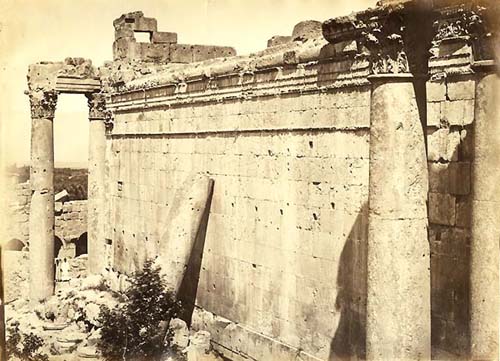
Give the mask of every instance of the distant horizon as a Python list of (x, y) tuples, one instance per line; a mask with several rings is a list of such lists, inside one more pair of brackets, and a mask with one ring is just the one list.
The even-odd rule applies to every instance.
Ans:
[[(88, 169), (88, 165), (87, 162), (83, 162), (75, 161), (74, 162), (68, 161), (61, 161), (59, 162), (55, 162), (54, 167), (57, 168), (61, 168), (82, 169)], [(8, 165), (10, 166), (14, 166), (18, 168), (29, 166), (30, 166), (30, 162), (27, 162), (20, 161), (16, 162), (13, 162)]]

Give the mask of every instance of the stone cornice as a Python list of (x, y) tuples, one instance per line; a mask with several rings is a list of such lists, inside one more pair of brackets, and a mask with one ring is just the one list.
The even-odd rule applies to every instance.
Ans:
[(207, 103), (221, 102), (229, 100), (247, 100), (291, 94), (302, 94), (328, 91), (341, 88), (365, 86), (369, 84), (367, 78), (369, 74), (366, 61), (360, 60), (347, 60), (343, 62), (305, 65), (300, 64), (292, 69), (287, 69), (288, 75), (284, 75), (284, 68), (280, 67), (251, 72), (243, 72), (213, 76), (209, 78), (203, 77), (141, 89), (136, 89), (119, 92), (111, 95), (111, 100), (108, 104), (108, 109), (119, 112), (145, 108), (183, 106)]
[(32, 119), (53, 119), (55, 114), (58, 96), (58, 92), (54, 91), (43, 91), (39, 90), (37, 91), (32, 91), (26, 92), (29, 96), (31, 111), (31, 115)]

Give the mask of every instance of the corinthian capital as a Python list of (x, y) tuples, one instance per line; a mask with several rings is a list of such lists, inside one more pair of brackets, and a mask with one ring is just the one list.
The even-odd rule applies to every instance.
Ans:
[(382, 8), (375, 16), (367, 17), (365, 13), (360, 16), (358, 27), (362, 29), (358, 42), (362, 53), (370, 60), (373, 74), (394, 74), (411, 73), (415, 75), (422, 75), (427, 74), (428, 70), (429, 51), (434, 33), (433, 24), (435, 13), (432, 9), (421, 6), (416, 3), (408, 3), (400, 6)]
[(105, 97), (104, 93), (90, 93), (86, 95), (88, 101), (89, 113), (89, 120), (93, 120), (97, 119), (104, 120), (106, 117), (106, 110)]
[(396, 74), (411, 73), (418, 75), (427, 73), (429, 55), (429, 51), (434, 33), (433, 23), (436, 16), (436, 12), (427, 1), (397, 0), (399, 1), (384, 1), (376, 8), (353, 14), (349, 16), (327, 20), (323, 24), (323, 34), (326, 40), (336, 46), (355, 42), (356, 46), (351, 48), (355, 50), (357, 58), (364, 58), (370, 61), (372, 74)]
[(34, 90), (28, 92), (29, 97), (30, 101), (31, 113), (32, 118), (46, 118), (50, 119), (54, 118), (58, 95), (57, 91), (53, 90)]

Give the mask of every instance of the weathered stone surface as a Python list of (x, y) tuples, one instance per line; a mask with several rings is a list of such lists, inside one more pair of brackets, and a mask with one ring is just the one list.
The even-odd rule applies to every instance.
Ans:
[(267, 48), (272, 47), (288, 43), (292, 41), (292, 37), (290, 36), (285, 36), (275, 35), (267, 41)]
[(322, 24), (320, 21), (310, 20), (306, 20), (308, 21), (303, 21), (295, 25), (292, 34), (292, 40), (296, 41), (298, 40), (303, 41), (319, 37), (322, 35)]
[(172, 345), (176, 346), (180, 350), (184, 349), (188, 346), (189, 342), (189, 330), (186, 323), (183, 320), (175, 318), (170, 321), (169, 327), (174, 333), (172, 340)]
[(151, 42), (153, 43), (160, 44), (176, 44), (177, 42), (177, 33), (169, 32), (153, 32), (151, 38)]
[(499, 276), (499, 255), (500, 219), (495, 216), (500, 210), (500, 166), (498, 160), (498, 156), (500, 149), (500, 119), (499, 115), (500, 83), (497, 73), (484, 73), (479, 81), (476, 90), (474, 137), (474, 160), (472, 164), (472, 197), (471, 230), (472, 234), (471, 243), (471, 326), (471, 357), (478, 359), (491, 359), (498, 358), (499, 352)]
[(9, 303), (21, 299), (28, 299), (29, 283), (29, 256), (28, 252), (10, 251), (3, 249), (2, 252), (3, 285), (4, 289), (4, 302)]
[(427, 190), (428, 179), (424, 140), (413, 84), (410, 76), (400, 77), (383, 76), (374, 78), (371, 105), (369, 209), (367, 271), (367, 302), (366, 351), (368, 359), (375, 360), (387, 358), (400, 359), (429, 358), (431, 350), (430, 285), (430, 252), (427, 236)]
[(55, 110), (55, 102), (43, 105), (44, 114), (33, 114), (33, 109), (37, 109), (37, 103), (32, 102), (32, 136), (30, 181), (32, 192), (30, 207), (30, 220), (29, 224), (30, 244), (30, 301), (35, 302), (42, 301), (51, 296), (54, 290), (54, 193), (53, 174), (54, 170), (53, 119), (53, 114)]
[(429, 221), (433, 223), (452, 226), (455, 225), (455, 198), (451, 195), (447, 194), (435, 193), (431, 192), (429, 195)]
[[(176, 44), (174, 33), (158, 33), (156, 21), (138, 12), (125, 15), (115, 21), (114, 61), (99, 69), (103, 91), (109, 95), (106, 108), (114, 112), (114, 128), (97, 138), (101, 145), (95, 157), (103, 167), (104, 186), (92, 186), (107, 193), (98, 205), (90, 199), (90, 222), (114, 290), (126, 290), (128, 274), (140, 268), (145, 259), (159, 256), (188, 303), (205, 315), (193, 321), (194, 329), (211, 331), (191, 357), (205, 360), (210, 343), (228, 359), (340, 359), (429, 358), (431, 326), (433, 346), (454, 352), (464, 359), (471, 341), (482, 359), (494, 343), (494, 328), (485, 315), (492, 311), (477, 301), (496, 297), (486, 281), (494, 277), (497, 236), (495, 218), (496, 176), (494, 126), (480, 118), (495, 119), (493, 112), (481, 112), (488, 102), (478, 94), (493, 93), (489, 86), (476, 93), (479, 76), (473, 73), (471, 58), (484, 59), (483, 40), (467, 22), (460, 27), (462, 16), (480, 28), (481, 13), (472, 18), (469, 7), (440, 9), (447, 4), (436, 2), (437, 34), (430, 45), (420, 39), (432, 29), (432, 17), (413, 21), (414, 1), (382, 3), (378, 8), (324, 22), (322, 38), (317, 22), (302, 22), (295, 27), (293, 36), (275, 39), (266, 50), (237, 58), (233, 48)], [(32, 98), (41, 105), (33, 113), (50, 116), (51, 92), (69, 84), (80, 90), (91, 83), (53, 81), (60, 63), (30, 70)], [(195, 195), (183, 191), (193, 178), (215, 179), (212, 202), (199, 228), (202, 208)], [(50, 318), (65, 317), (76, 321), (87, 307), (94, 316), (99, 300), (89, 297), (59, 315), (51, 309)], [(82, 215), (64, 204), (55, 228)], [(394, 76), (381, 86), (369, 84), (368, 75), (375, 73)], [(418, 81), (404, 79), (408, 72), (431, 77), (426, 86)], [(152, 43), (138, 43), (133, 32), (148, 32)], [(469, 277), (481, 280), (472, 290), (474, 307), (469, 302)], [(88, 63), (73, 60), (74, 77), (79, 66), (85, 75)], [(427, 45), (431, 46), (432, 58), (415, 60), (413, 50), (428, 57)], [(81, 279), (71, 279), (70, 286), (83, 285)], [(107, 224), (95, 236), (99, 220)], [(103, 134), (102, 124), (91, 131)], [(185, 344), (185, 329), (182, 324), (182, 339)], [(467, 33), (450, 38), (456, 31)], [(470, 326), (468, 310), (474, 315)], [(475, 271), (468, 274), (469, 262)]]
[[(188, 63), (202, 61), (214, 58), (232, 56), (236, 55), (235, 48), (218, 46), (177, 44), (177, 33), (171, 32), (157, 32), (157, 19), (144, 17), (143, 12), (135, 12), (124, 14), (113, 22), (115, 29), (115, 40), (113, 44), (113, 60), (149, 62), (160, 64), (172, 63)], [(137, 42), (134, 36), (134, 32), (144, 32), (150, 34), (150, 42), (146, 43)]]

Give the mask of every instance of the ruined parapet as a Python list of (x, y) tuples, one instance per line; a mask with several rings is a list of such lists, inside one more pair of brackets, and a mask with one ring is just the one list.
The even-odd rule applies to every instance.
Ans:
[(317, 38), (322, 36), (322, 23), (318, 21), (312, 20), (305, 20), (307, 21), (302, 21), (296, 24), (293, 29), (292, 35), (288, 36), (276, 35), (271, 38), (267, 41), (267, 46), (268, 48), (289, 43), (293, 41), (300, 41), (304, 42), (308, 40)]
[(28, 82), (29, 91), (34, 92), (38, 91), (47, 92), (51, 91), (55, 92), (76, 93), (91, 93), (99, 91), (101, 85), (98, 70), (92, 64), (91, 60), (82, 58), (67, 58), (63, 61), (59, 62), (40, 62), (29, 66), (27, 78)]
[[(115, 30), (115, 40), (113, 44), (113, 57), (115, 61), (122, 60), (133, 60), (157, 63), (187, 63), (222, 57), (233, 56), (237, 54), (233, 47), (202, 45), (177, 44), (177, 34), (172, 32), (158, 32), (156, 19), (144, 17), (143, 13), (139, 11), (125, 14), (113, 22)], [(138, 42), (134, 35), (138, 33), (145, 33), (149, 34), (149, 42)]]
[(276, 35), (272, 37), (267, 41), (267, 48), (272, 47), (288, 43), (292, 41), (292, 37), (290, 36), (286, 36)]

